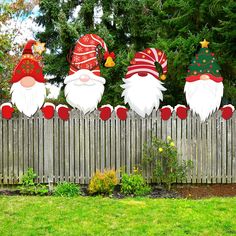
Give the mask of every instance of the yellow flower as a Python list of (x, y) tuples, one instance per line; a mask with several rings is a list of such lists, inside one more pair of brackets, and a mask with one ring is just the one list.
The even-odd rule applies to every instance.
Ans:
[(159, 152), (162, 152), (163, 150), (164, 149), (160, 147), (159, 150)]
[(174, 147), (176, 145), (174, 144), (176, 143), (172, 142), (171, 141), (170, 146)]
[(167, 136), (167, 140), (170, 141), (172, 139), (171, 136)]

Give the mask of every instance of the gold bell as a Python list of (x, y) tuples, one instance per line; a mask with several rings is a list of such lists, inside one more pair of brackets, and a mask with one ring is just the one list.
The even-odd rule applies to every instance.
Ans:
[(111, 56), (108, 56), (105, 63), (105, 67), (106, 67), (110, 68), (115, 66), (115, 62), (113, 60)]
[(161, 80), (165, 80), (166, 79), (166, 75), (162, 74), (160, 77)]

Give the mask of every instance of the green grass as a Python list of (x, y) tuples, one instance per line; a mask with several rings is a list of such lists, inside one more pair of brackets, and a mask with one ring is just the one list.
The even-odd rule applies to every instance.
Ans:
[(27, 235), (107, 235), (168, 235), (207, 235), (211, 236), (224, 235), (236, 235), (236, 198), (216, 198), (201, 200), (170, 199), (129, 198), (120, 200), (98, 197), (77, 197), (73, 198), (53, 197), (29, 197), (16, 196), (12, 197), (0, 197), (0, 235), (18, 235), (22, 236)]

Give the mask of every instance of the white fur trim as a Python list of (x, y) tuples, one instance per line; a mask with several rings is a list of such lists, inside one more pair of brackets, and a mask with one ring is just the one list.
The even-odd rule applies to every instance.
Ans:
[(172, 106), (168, 105), (164, 106), (160, 109), (165, 108), (169, 108), (171, 111), (172, 113), (173, 111), (174, 110)]
[(0, 111), (4, 106), (8, 106), (12, 107), (12, 104), (10, 103), (4, 103), (0, 106)]
[(52, 103), (48, 102), (46, 102), (43, 106), (43, 107), (50, 106), (51, 106), (55, 109), (56, 106)]
[(225, 104), (222, 108), (230, 107), (232, 110), (233, 111), (235, 111), (235, 107), (231, 104), (227, 104), (226, 106)]
[(128, 109), (126, 107), (121, 105), (117, 105), (115, 108), (115, 112), (118, 112), (116, 111), (120, 108)]
[(102, 108), (109, 107), (112, 112), (113, 110), (113, 106), (109, 105), (111, 104), (107, 104), (100, 107)]
[(63, 107), (68, 108), (68, 106), (67, 105), (59, 104), (56, 108), (57, 113), (59, 109), (59, 108)]
[(179, 107), (188, 108), (184, 105), (179, 104), (174, 107), (174, 111), (178, 111), (177, 110)]

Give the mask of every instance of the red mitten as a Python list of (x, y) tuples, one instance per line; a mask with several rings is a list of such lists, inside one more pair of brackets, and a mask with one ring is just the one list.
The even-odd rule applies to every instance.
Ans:
[(161, 116), (162, 120), (167, 120), (171, 117), (173, 110), (173, 108), (169, 105), (165, 106), (164, 106), (160, 109), (161, 113)]
[(226, 105), (221, 108), (220, 109), (222, 113), (222, 118), (226, 120), (227, 120), (231, 118), (235, 109), (233, 105), (229, 104), (230, 105)]
[(0, 106), (0, 110), (2, 111), (2, 118), (7, 119), (8, 119), (8, 120), (12, 118), (12, 113), (14, 112), (14, 108), (13, 108), (11, 103), (5, 103)]
[(108, 105), (104, 105), (97, 109), (100, 111), (100, 118), (104, 121), (108, 120), (111, 116), (112, 110), (113, 112), (113, 107), (111, 105), (107, 104)]
[(186, 119), (188, 115), (188, 113), (187, 113), (189, 109), (190, 108), (183, 105), (176, 105), (174, 109), (178, 117), (183, 120), (184, 119)]
[(54, 115), (55, 107), (56, 106), (52, 103), (46, 102), (43, 107), (44, 108), (41, 108), (42, 111), (45, 119), (52, 119)]
[(127, 119), (127, 115), (128, 109), (126, 107), (118, 105), (118, 106), (115, 107), (115, 110), (116, 114), (120, 120), (126, 120)]
[(69, 119), (70, 115), (69, 114), (69, 110), (70, 112), (71, 108), (68, 108), (68, 106), (60, 104), (60, 106), (59, 104), (56, 108), (56, 110), (58, 113), (59, 118), (65, 121)]

